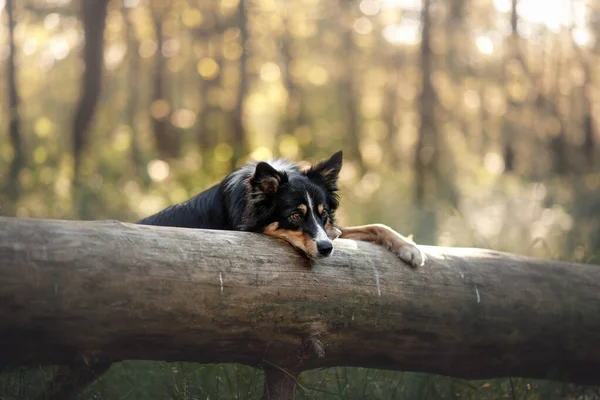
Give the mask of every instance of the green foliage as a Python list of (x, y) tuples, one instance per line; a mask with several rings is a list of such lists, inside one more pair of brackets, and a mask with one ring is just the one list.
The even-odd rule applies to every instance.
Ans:
[[(294, 398), (299, 400), (354, 399), (458, 399), (481, 400), (506, 399), (533, 400), (574, 399), (585, 393), (593, 398), (599, 394), (598, 389), (581, 387), (565, 383), (515, 378), (469, 381), (428, 374), (346, 367), (337, 367), (327, 369), (306, 371), (299, 376), (302, 387), (297, 386)], [(79, 400), (113, 399), (118, 400), (198, 400), (221, 399), (257, 400), (262, 398), (264, 373), (260, 370), (236, 364), (203, 365), (192, 363), (168, 363), (141, 361), (125, 361), (116, 364), (96, 382), (80, 395)], [(50, 385), (52, 374), (48, 368), (33, 370), (22, 369), (0, 375), (0, 400), (46, 399), (48, 394), (43, 391)]]

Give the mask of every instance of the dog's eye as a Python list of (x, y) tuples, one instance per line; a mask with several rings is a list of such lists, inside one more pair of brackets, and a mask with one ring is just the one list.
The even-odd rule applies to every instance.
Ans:
[(301, 217), (300, 213), (295, 212), (290, 215), (290, 219), (297, 222), (302, 220), (302, 215)]
[(328, 215), (329, 215), (327, 211), (328, 210), (323, 210), (322, 215), (321, 214), (322, 219), (327, 219)]

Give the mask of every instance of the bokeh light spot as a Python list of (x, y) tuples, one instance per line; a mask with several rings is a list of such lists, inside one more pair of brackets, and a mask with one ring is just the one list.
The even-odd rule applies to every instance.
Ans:
[(197, 66), (197, 70), (200, 75), (204, 78), (210, 80), (214, 79), (219, 73), (219, 65), (214, 59), (210, 58), (204, 58), (198, 62)]
[(161, 182), (168, 178), (170, 172), (170, 168), (168, 163), (162, 160), (155, 159), (149, 162), (147, 168), (148, 174), (153, 181), (157, 182)]

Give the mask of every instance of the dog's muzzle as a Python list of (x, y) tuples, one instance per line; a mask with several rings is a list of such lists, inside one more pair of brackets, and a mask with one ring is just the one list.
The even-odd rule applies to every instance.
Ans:
[(332, 253), (333, 249), (333, 245), (331, 241), (318, 241), (317, 244), (317, 249), (320, 257), (326, 257), (330, 255)]

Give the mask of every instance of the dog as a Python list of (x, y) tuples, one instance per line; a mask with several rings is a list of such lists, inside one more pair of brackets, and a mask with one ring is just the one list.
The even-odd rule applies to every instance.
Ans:
[(189, 228), (244, 231), (261, 233), (283, 239), (309, 258), (314, 260), (331, 256), (333, 252), (333, 242), (337, 237), (371, 242), (383, 246), (394, 253), (408, 265), (416, 268), (424, 264), (425, 256), (414, 242), (385, 225), (377, 224), (349, 227), (338, 227), (334, 217), (339, 205), (338, 179), (342, 166), (343, 155), (340, 150), (327, 159), (305, 168), (282, 159), (249, 163), (233, 171), (219, 183), (183, 203), (174, 205), (137, 222), (138, 224)]

